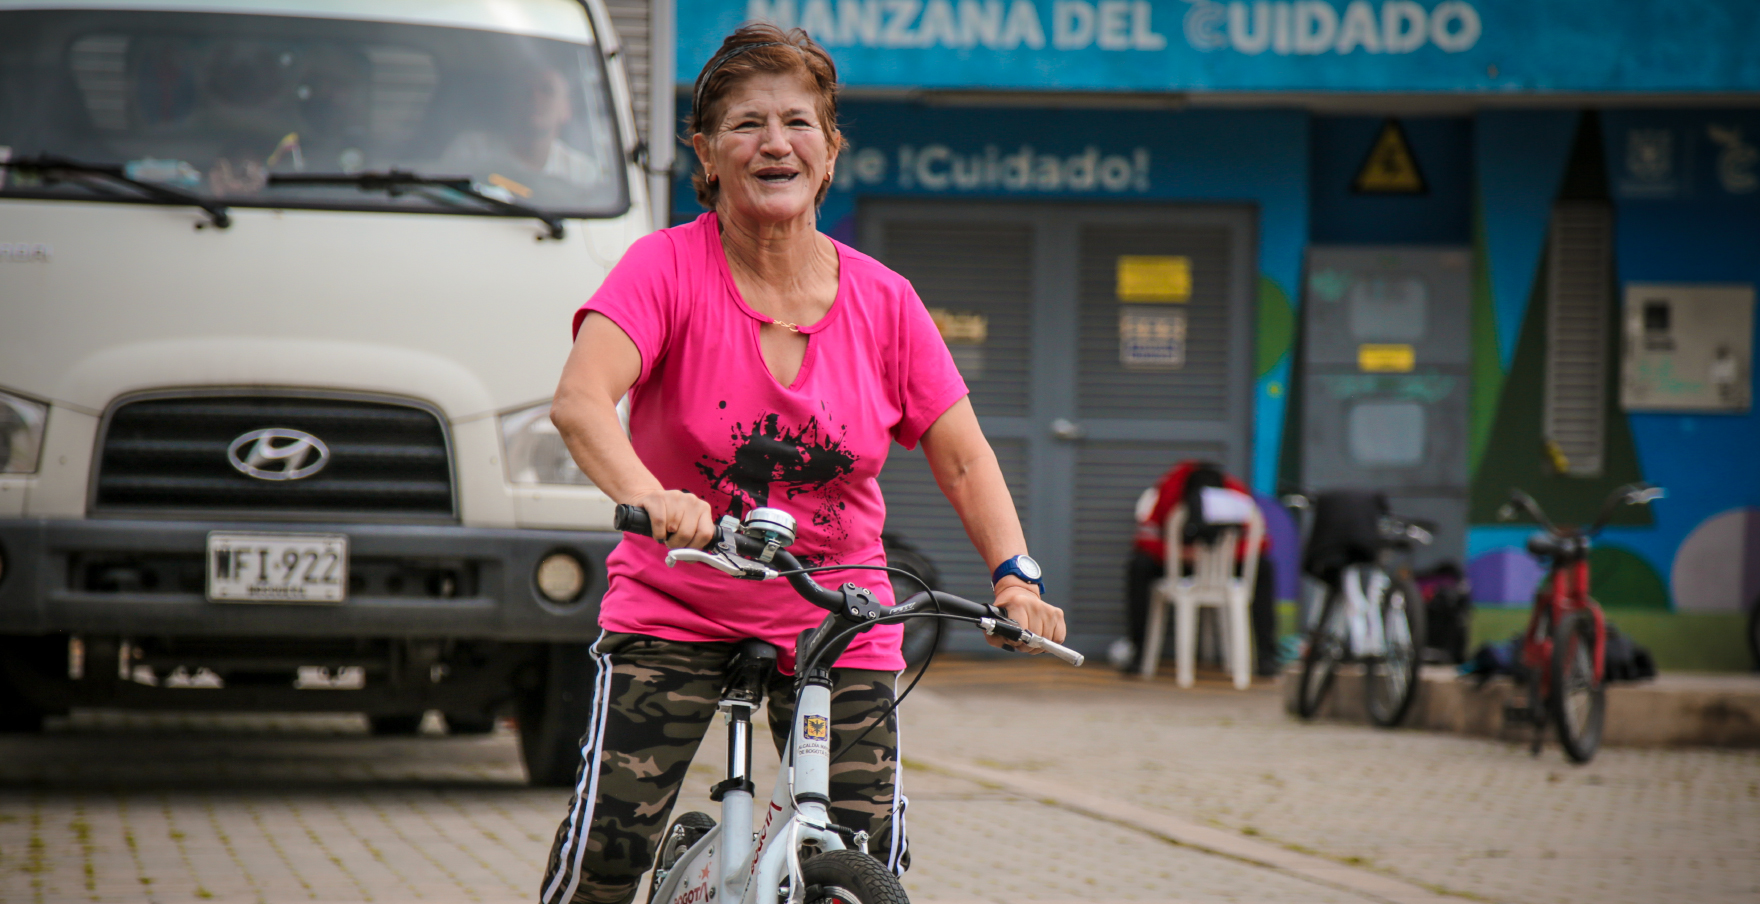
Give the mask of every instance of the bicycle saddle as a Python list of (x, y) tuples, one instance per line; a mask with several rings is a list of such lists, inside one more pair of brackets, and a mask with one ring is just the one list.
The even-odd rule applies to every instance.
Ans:
[(775, 672), (779, 652), (774, 645), (761, 640), (748, 638), (737, 643), (727, 669), (727, 683), (722, 697), (755, 703), (761, 697), (763, 688), (770, 675)]
[(1573, 561), (1587, 555), (1589, 545), (1586, 538), (1570, 536), (1561, 537), (1543, 532), (1539, 532), (1530, 536), (1526, 545), (1528, 551), (1537, 557), (1550, 558), (1562, 561)]

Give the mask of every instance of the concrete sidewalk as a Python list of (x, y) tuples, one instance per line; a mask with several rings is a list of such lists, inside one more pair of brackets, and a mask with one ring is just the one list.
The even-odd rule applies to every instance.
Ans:
[[(1587, 767), (1571, 767), (1554, 745), (1536, 759), (1520, 744), (1409, 730), (1389, 731), (1335, 723), (1301, 723), (1285, 715), (1273, 684), (1238, 693), (1215, 679), (1181, 692), (1168, 679), (1147, 683), (1095, 669), (1070, 670), (1054, 663), (967, 661), (945, 664), (925, 684), (932, 693), (906, 704), (906, 756), (928, 764), (962, 763), (967, 777), (1000, 776), (1002, 787), (1076, 811), (1096, 800), (1218, 831), (1226, 837), (1314, 857), (1356, 874), (1394, 880), (1406, 889), (1509, 902), (1749, 902), (1760, 898), (1760, 752), (1710, 749), (1606, 749)], [(1353, 892), (1392, 901), (1411, 892), (1397, 889), (1374, 893), (1359, 883)], [(1082, 840), (1072, 838), (1070, 854), (1082, 856)]]
[[(1290, 719), (1270, 683), (1237, 693), (1216, 676), (1187, 691), (1094, 668), (1072, 669), (1042, 658), (944, 661), (904, 707), (905, 781), (914, 864), (904, 883), (916, 904), (1155, 902), (1282, 904), (1430, 904), (1471, 899), (1525, 904), (1760, 901), (1760, 754), (1752, 750), (1608, 748), (1589, 767), (1568, 767), (1554, 746), (1535, 760), (1520, 743)], [(515, 741), (507, 726), (480, 738), (373, 738), (358, 716), (87, 713), (55, 721), (47, 736), (0, 736), (0, 901), (82, 904), (147, 901), (153, 904), (470, 902), (504, 904), (531, 900), (567, 793), (524, 787)], [(678, 810), (716, 811), (706, 792), (720, 776), (724, 740), (717, 726), (692, 765)], [(758, 744), (759, 769), (774, 769), (774, 752)]]

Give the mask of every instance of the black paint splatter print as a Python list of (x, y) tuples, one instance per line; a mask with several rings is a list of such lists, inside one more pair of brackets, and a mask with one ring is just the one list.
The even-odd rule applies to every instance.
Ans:
[(729, 510), (738, 513), (771, 504), (772, 491), (779, 488), (788, 500), (806, 493), (818, 493), (818, 509), (810, 515), (812, 523), (833, 535), (845, 533), (838, 528), (845, 505), (835, 484), (852, 473), (859, 458), (849, 451), (841, 439), (822, 427), (817, 417), (796, 428), (783, 427), (777, 414), (764, 414), (749, 425), (737, 424), (732, 431), (732, 452), (727, 460), (705, 455), (696, 466), (709, 482), (711, 491), (729, 496)]

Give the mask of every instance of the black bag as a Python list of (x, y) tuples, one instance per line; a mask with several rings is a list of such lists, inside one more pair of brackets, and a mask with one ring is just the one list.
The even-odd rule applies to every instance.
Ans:
[(1465, 662), (1473, 608), (1470, 587), (1459, 567), (1454, 562), (1444, 562), (1414, 574), (1414, 581), (1424, 599), (1426, 610), (1426, 661), (1459, 664)]
[(1206, 488), (1225, 488), (1225, 479), (1219, 465), (1211, 462), (1198, 462), (1188, 474), (1182, 490), (1181, 503), (1186, 513), (1181, 540), (1183, 545), (1200, 544), (1209, 545), (1215, 542), (1221, 531), (1218, 526), (1208, 524), (1204, 517), (1204, 508), (1202, 502), (1202, 490)]
[(1377, 560), (1381, 548), (1380, 519), (1390, 511), (1385, 495), (1379, 492), (1362, 490), (1335, 490), (1320, 493), (1314, 504), (1314, 518), (1302, 566), (1305, 573), (1324, 581), (1330, 581), (1339, 570), (1349, 565), (1371, 563)]
[(1605, 622), (1606, 637), (1604, 655), (1604, 681), (1609, 682), (1646, 680), (1657, 676), (1657, 669), (1649, 651), (1621, 632), (1610, 622)]

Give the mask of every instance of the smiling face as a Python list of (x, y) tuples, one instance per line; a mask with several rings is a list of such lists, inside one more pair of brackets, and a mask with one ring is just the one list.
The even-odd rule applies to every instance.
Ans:
[(691, 138), (708, 177), (719, 184), (718, 214), (759, 224), (772, 225), (812, 216), (820, 190), (834, 174), (837, 139), (825, 129), (815, 104), (816, 96), (803, 77), (762, 73), (741, 81), (728, 92), (720, 118), (710, 129)]

